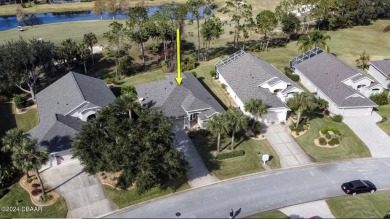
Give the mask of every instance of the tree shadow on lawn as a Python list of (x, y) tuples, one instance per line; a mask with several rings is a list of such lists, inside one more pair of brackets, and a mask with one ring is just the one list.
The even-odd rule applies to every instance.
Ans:
[[(219, 170), (221, 162), (215, 158), (211, 153), (217, 150), (217, 138), (212, 136), (207, 137), (202, 135), (196, 135), (198, 136), (193, 136), (191, 139), (206, 166), (210, 173), (211, 172), (215, 170)], [(222, 140), (222, 135), (221, 138)]]
[[(245, 135), (245, 131), (243, 130), (237, 133), (236, 133), (234, 141), (234, 150), (238, 148), (243, 142), (249, 140), (250, 138)], [(221, 144), (221, 151), (225, 150), (226, 149), (230, 149), (231, 145), (231, 135), (232, 134), (228, 135), (228, 136), (230, 140), (223, 147)], [(222, 139), (222, 136), (221, 137)]]

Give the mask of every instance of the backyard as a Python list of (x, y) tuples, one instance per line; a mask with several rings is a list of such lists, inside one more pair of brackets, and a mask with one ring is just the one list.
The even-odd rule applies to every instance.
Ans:
[[(321, 118), (317, 118), (307, 121), (310, 125), (310, 129), (304, 134), (296, 139), (297, 141), (306, 152), (313, 157), (319, 162), (325, 162), (348, 159), (357, 158), (371, 157), (369, 150), (367, 147), (346, 124), (332, 121), (329, 117), (325, 117)], [(339, 130), (341, 134), (341, 138), (340, 145), (336, 147), (332, 148), (327, 148), (316, 146), (314, 143), (314, 139), (318, 138), (320, 134), (319, 133), (321, 128), (326, 126), (331, 126), (335, 127)]]
[(390, 135), (390, 104), (378, 107), (378, 109), (377, 113), (381, 115), (383, 119), (385, 116), (387, 119), (386, 121), (382, 123), (378, 123), (378, 126), (385, 132), (389, 135)]
[[(191, 139), (197, 149), (210, 173), (222, 180), (234, 177), (263, 171), (266, 170), (262, 167), (261, 154), (268, 154), (272, 156), (272, 158), (268, 163), (271, 168), (274, 169), (280, 168), (280, 163), (279, 158), (267, 140), (256, 140), (245, 137), (242, 135), (236, 136), (235, 145), (235, 150), (241, 150), (245, 151), (245, 155), (228, 159), (218, 160), (211, 155), (211, 152), (216, 150), (217, 145), (216, 138), (199, 135)], [(230, 148), (231, 139), (230, 136), (226, 136), (221, 139), (221, 149), (223, 153)]]
[(13, 104), (11, 103), (0, 103), (0, 121), (2, 121), (0, 124), (0, 136), (2, 136), (7, 130), (18, 127), (18, 128), (24, 130), (22, 131), (27, 131), (29, 130), (38, 124), (38, 118), (37, 109), (35, 108), (30, 110), (25, 113), (21, 114), (14, 114)]

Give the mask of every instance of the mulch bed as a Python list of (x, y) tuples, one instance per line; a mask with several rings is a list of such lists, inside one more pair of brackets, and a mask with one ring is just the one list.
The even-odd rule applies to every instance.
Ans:
[[(52, 199), (46, 202), (42, 202), (41, 198), (39, 197), (43, 194), (39, 191), (38, 194), (32, 194), (36, 192), (32, 192), (35, 190), (39, 190), (42, 191), (41, 186), (40, 188), (39, 182), (36, 178), (34, 174), (29, 177), (34, 180), (29, 183), (26, 182), (27, 176), (25, 175), (19, 180), (19, 185), (29, 193), (31, 201), (34, 205), (39, 206), (49, 206), (57, 202), (61, 196), (56, 192), (52, 191), (46, 193), (47, 195), (51, 195)], [(50, 188), (44, 188), (47, 190)]]

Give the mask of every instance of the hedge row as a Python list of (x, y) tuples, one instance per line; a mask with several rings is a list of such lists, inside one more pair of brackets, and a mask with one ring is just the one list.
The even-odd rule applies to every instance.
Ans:
[(245, 155), (245, 151), (241, 150), (236, 150), (226, 153), (217, 154), (216, 159), (220, 160), (236, 157)]
[(321, 127), (321, 132), (322, 134), (326, 134), (328, 131), (332, 131), (334, 134), (339, 135), (341, 134), (339, 130), (335, 127), (331, 126), (326, 126), (322, 128)]

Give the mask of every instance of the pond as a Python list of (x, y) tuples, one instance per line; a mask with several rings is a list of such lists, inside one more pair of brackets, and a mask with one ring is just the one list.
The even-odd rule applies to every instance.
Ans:
[[(113, 19), (113, 16), (105, 12), (101, 17), (100, 14), (95, 14), (91, 11), (79, 11), (77, 12), (70, 12), (50, 13), (34, 14), (30, 14), (26, 20), (25, 24), (29, 25), (33, 24), (34, 25), (64, 22), (81, 21), (92, 20), (96, 20), (105, 19), (103, 20)], [(15, 15), (11, 16), (0, 16), (0, 31), (5, 30), (13, 29), (22, 24), (18, 22)], [(151, 6), (147, 7), (149, 17), (155, 13), (160, 10), (162, 6)], [(128, 16), (125, 14), (116, 14), (114, 19), (127, 19)], [(188, 14), (186, 19), (191, 19), (192, 15)], [(203, 13), (203, 9), (201, 9), (200, 12)]]

